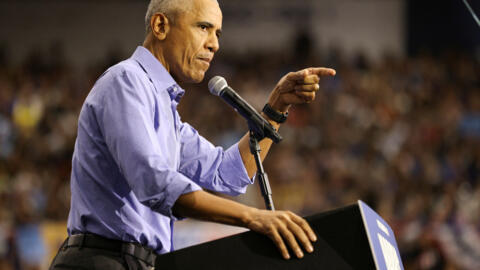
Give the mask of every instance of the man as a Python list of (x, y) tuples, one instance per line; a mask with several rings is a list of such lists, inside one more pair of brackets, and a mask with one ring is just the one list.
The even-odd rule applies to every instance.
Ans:
[[(69, 236), (52, 263), (51, 269), (69, 269), (82, 267), (86, 269), (146, 269), (153, 266), (155, 254), (172, 251), (172, 224), (178, 217), (189, 217), (245, 227), (268, 236), (272, 239), (285, 259), (289, 258), (288, 245), (298, 258), (303, 257), (302, 248), (308, 252), (313, 252), (311, 241), (316, 241), (316, 236), (304, 219), (288, 211), (269, 211), (252, 208), (202, 191), (201, 187), (233, 195), (245, 192), (256, 170), (254, 159), (249, 150), (248, 134), (227, 150), (215, 147), (198, 134), (194, 128), (180, 120), (176, 107), (184, 92), (177, 83), (200, 83), (219, 47), (218, 39), (221, 33), (222, 13), (216, 0), (152, 0), (147, 11), (146, 21), (147, 33), (143, 46), (138, 47), (132, 57), (112, 67), (101, 76), (86, 99), (79, 117), (78, 134), (73, 157), (71, 182), (72, 196), (68, 225)], [(280, 124), (270, 119), (283, 116), (292, 104), (308, 103), (314, 100), (320, 77), (334, 75), (334, 70), (322, 68), (311, 68), (288, 74), (282, 78), (270, 95), (268, 102), (272, 110), (264, 115), (277, 130)], [(268, 138), (260, 142), (263, 159), (272, 143)]]

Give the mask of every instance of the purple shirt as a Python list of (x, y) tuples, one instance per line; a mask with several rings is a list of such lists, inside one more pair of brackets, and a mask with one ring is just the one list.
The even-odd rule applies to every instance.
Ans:
[(215, 147), (188, 124), (181, 121), (176, 107), (184, 92), (157, 59), (145, 47), (138, 47), (132, 57), (110, 68), (99, 78), (83, 104), (78, 123), (78, 131), (72, 163), (71, 184), (71, 207), (68, 220), (68, 234), (88, 232), (98, 234), (108, 238), (147, 245), (160, 254), (173, 250), (172, 241), (173, 223), (176, 219), (172, 214), (172, 207), (179, 196), (203, 188), (231, 195), (244, 194), (247, 185), (252, 183), (247, 174), (238, 149), (238, 145), (234, 145), (225, 151), (220, 147)]

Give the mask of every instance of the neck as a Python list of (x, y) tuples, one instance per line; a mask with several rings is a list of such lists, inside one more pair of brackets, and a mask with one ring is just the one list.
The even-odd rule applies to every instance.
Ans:
[(164, 66), (166, 70), (170, 73), (170, 67), (165, 59), (163, 49), (159, 43), (159, 41), (154, 38), (151, 37), (154, 36), (150, 33), (151, 34), (148, 34), (143, 43), (143, 47), (144, 47), (149, 50), (156, 59)]

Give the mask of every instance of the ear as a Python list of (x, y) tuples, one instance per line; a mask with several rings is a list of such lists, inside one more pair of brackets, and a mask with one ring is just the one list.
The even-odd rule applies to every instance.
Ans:
[(155, 13), (151, 18), (150, 25), (152, 30), (152, 34), (159, 40), (164, 40), (169, 32), (170, 26), (168, 18), (162, 13)]

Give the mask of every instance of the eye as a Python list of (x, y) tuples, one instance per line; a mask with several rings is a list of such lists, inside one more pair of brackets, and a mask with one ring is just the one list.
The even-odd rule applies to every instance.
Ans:
[(204, 25), (199, 25), (199, 27), (203, 30), (207, 30), (208, 28), (208, 26)]

